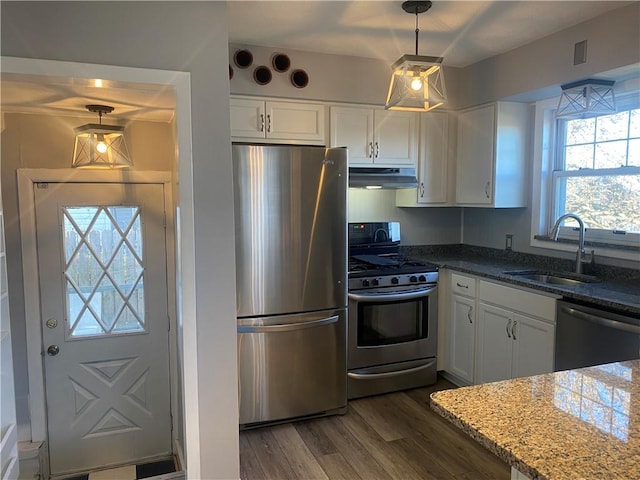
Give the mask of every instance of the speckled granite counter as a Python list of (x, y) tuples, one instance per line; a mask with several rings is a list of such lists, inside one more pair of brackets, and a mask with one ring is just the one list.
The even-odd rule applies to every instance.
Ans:
[(549, 292), (567, 298), (635, 315), (640, 315), (640, 270), (617, 268), (597, 265), (587, 267), (586, 273), (596, 276), (603, 281), (596, 283), (587, 283), (574, 286), (567, 286), (544, 284), (504, 273), (509, 271), (530, 269), (534, 270), (572, 272), (573, 262), (566, 260), (477, 247), (459, 246), (444, 246), (444, 248), (432, 247), (403, 247), (403, 254), (422, 259), (445, 268), (456, 270), (512, 284)]
[(534, 480), (589, 480), (640, 479), (640, 360), (635, 360), (479, 385), (437, 392), (431, 395), (432, 408), (516, 469)]

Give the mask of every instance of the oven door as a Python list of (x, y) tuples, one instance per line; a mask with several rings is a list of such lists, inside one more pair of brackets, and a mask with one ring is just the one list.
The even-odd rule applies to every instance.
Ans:
[(348, 369), (367, 367), (427, 358), (436, 356), (437, 336), (437, 285), (429, 285), (421, 288), (411, 287), (396, 287), (355, 291), (349, 292), (348, 331)]

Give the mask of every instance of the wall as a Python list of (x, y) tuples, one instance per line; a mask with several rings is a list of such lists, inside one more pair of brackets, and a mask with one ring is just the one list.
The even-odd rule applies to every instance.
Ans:
[[(193, 198), (180, 198), (187, 204), (178, 206), (178, 220), (181, 225), (194, 225), (194, 242), (187, 246), (195, 257), (195, 305), (188, 310), (195, 312), (193, 317), (182, 319), (196, 332), (197, 354), (197, 382), (185, 394), (196, 411), (190, 408), (188, 418), (197, 418), (197, 423), (187, 424), (187, 464), (189, 478), (235, 478), (239, 476), (235, 307), (235, 268), (232, 174), (230, 161), (229, 97), (226, 9), (226, 2), (127, 2), (126, 6), (120, 2), (1, 2), (1, 54), (9, 56), (189, 72), (191, 83), (191, 152), (181, 152), (194, 161), (180, 172), (192, 172), (192, 178), (179, 179), (193, 186)], [(192, 211), (194, 218), (180, 218), (184, 210)]]
[[(234, 70), (233, 77), (230, 81), (231, 94), (238, 94), (316, 100), (377, 105), (384, 106), (389, 85), (391, 72), (390, 63), (379, 59), (326, 54), (285, 49), (277, 49), (251, 45), (230, 44), (229, 49), (230, 64)], [(271, 67), (271, 60), (274, 53), (285, 53), (291, 59), (291, 66), (288, 72), (279, 73), (272, 70), (273, 75), (271, 83), (260, 85), (253, 80), (253, 70), (260, 65)], [(253, 55), (253, 64), (244, 70), (239, 68), (233, 64), (233, 54), (240, 49), (248, 49)], [(444, 68), (445, 83), (451, 99), (455, 100), (456, 94), (455, 90), (459, 68)], [(296, 88), (291, 84), (289, 76), (293, 69), (303, 69), (309, 75), (309, 84), (304, 88)], [(448, 108), (456, 108), (453, 103)]]
[(381, 190), (349, 189), (348, 200), (348, 222), (374, 222), (395, 221), (400, 222), (401, 230), (402, 245), (419, 245), (454, 244), (461, 243), (461, 209), (445, 207), (415, 208), (403, 208), (395, 207), (396, 190)]
[[(529, 92), (529, 98), (542, 98), (560, 94), (559, 85), (585, 78), (604, 72), (640, 62), (640, 2), (635, 2), (630, 5), (606, 13), (595, 18), (500, 55), (495, 56), (462, 69), (460, 87), (457, 91), (457, 104), (461, 108), (497, 100)], [(573, 66), (574, 44), (587, 39), (587, 62)], [(537, 95), (530, 93), (539, 91), (544, 92)]]
[[(16, 169), (21, 168), (69, 168), (73, 154), (74, 138), (73, 128), (94, 121), (85, 117), (56, 117), (39, 115), (10, 113), (5, 115), (5, 129), (2, 133), (2, 189), (5, 200), (6, 238), (10, 254), (8, 258), (8, 274), (10, 285), (10, 295), (14, 352), (13, 351), (20, 439), (30, 439), (27, 397), (29, 393), (26, 348), (26, 321), (24, 313), (24, 301), (20, 229), (17, 200), (17, 184)], [(130, 155), (135, 163), (134, 170), (170, 170), (175, 160), (172, 125), (152, 122), (131, 122), (126, 125), (125, 136)], [(118, 123), (112, 120), (110, 124)]]

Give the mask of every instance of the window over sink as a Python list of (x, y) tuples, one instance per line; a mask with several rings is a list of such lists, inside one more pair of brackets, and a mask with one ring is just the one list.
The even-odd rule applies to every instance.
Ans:
[[(640, 90), (623, 92), (617, 99), (617, 112), (612, 114), (594, 115), (581, 118), (555, 118), (556, 98), (537, 102), (534, 144), (534, 199), (532, 221), (532, 245), (540, 247), (566, 250), (575, 249), (575, 246), (538, 240), (535, 236), (546, 236), (557, 218), (569, 212), (579, 215), (584, 222), (586, 230), (585, 241), (609, 245), (596, 253), (619, 258), (637, 258), (637, 251), (624, 250), (624, 246), (640, 247)], [(578, 239), (577, 223), (569, 218), (559, 232), (559, 239)]]

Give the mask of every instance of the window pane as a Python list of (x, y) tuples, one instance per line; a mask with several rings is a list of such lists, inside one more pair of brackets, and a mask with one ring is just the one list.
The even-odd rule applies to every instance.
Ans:
[(577, 170), (581, 168), (593, 168), (594, 145), (592, 143), (588, 145), (570, 146), (566, 147), (565, 154), (565, 170)]
[(640, 109), (635, 109), (630, 112), (631, 117), (630, 120), (630, 131), (629, 136), (632, 137), (636, 137), (636, 138), (640, 137)]
[(629, 140), (629, 147), (628, 166), (640, 166), (640, 139)]
[(68, 328), (72, 337), (144, 331), (144, 301), (141, 226), (140, 208), (133, 206), (109, 206), (105, 207), (64, 207), (64, 246), (66, 264), (64, 273), (67, 279)]
[(566, 121), (566, 145), (571, 145), (594, 142), (595, 123), (595, 118), (591, 118), (587, 119), (577, 119)]
[(626, 111), (615, 114), (597, 117), (596, 141), (616, 140), (619, 139), (627, 138), (628, 130), (628, 122), (629, 120), (628, 111)]
[(617, 141), (596, 144), (595, 155), (595, 168), (599, 169), (604, 168), (615, 168), (626, 165), (627, 159), (626, 160), (627, 152), (627, 140)]
[(559, 213), (571, 212), (575, 213), (583, 219), (586, 228), (591, 228), (611, 230), (617, 229), (640, 234), (640, 207), (640, 175), (611, 175), (598, 177), (565, 177), (560, 179), (560, 188), (564, 187), (565, 195), (564, 211)]

